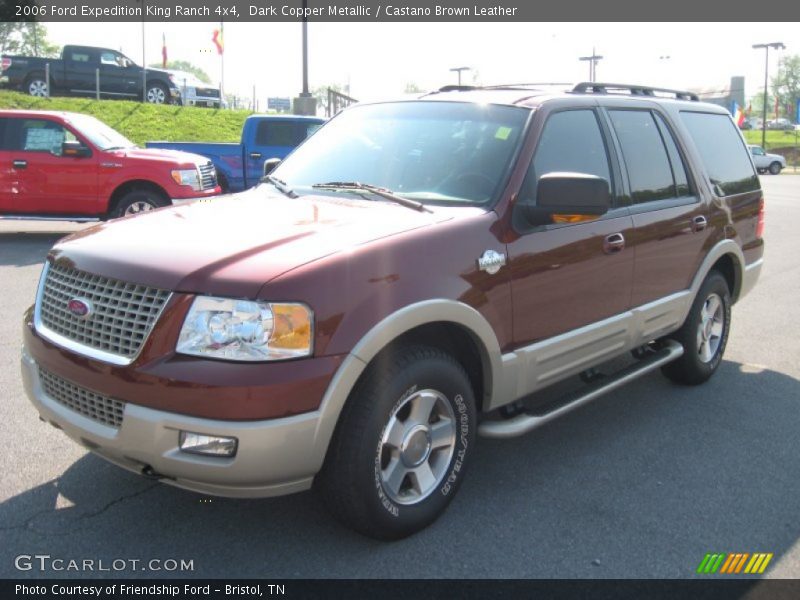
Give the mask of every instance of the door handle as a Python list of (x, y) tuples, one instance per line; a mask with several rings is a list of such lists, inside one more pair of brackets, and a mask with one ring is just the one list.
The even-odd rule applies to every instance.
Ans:
[(603, 251), (607, 254), (614, 254), (622, 251), (625, 247), (625, 237), (620, 233), (614, 233), (606, 236), (603, 242)]
[(693, 218), (692, 221), (692, 228), (693, 232), (699, 232), (704, 230), (707, 226), (707, 220), (704, 216), (700, 215)]
[(262, 154), (258, 152), (251, 152), (249, 155), (251, 159), (260, 159), (262, 156)]
[(25, 169), (27, 166), (27, 161), (25, 160), (20, 160), (16, 159), (18, 160), (13, 160), (13, 167), (16, 169)]

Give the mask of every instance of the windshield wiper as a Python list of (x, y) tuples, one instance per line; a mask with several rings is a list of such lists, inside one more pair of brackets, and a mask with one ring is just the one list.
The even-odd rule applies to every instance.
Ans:
[(319, 183), (311, 186), (316, 189), (342, 190), (363, 191), (368, 192), (406, 207), (422, 212), (432, 212), (420, 202), (402, 197), (395, 194), (390, 190), (370, 184), (366, 184), (355, 181), (346, 182), (344, 181), (331, 181), (333, 182)]
[(268, 176), (262, 177), (261, 182), (267, 182), (271, 184), (282, 193), (287, 196), (291, 198), (298, 198), (297, 194), (290, 188), (286, 182), (272, 175), (266, 175)]

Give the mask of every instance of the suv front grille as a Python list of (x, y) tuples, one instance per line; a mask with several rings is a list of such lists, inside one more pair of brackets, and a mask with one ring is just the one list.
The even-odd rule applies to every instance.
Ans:
[(217, 183), (217, 179), (216, 170), (212, 162), (209, 162), (199, 167), (200, 173), (202, 190), (212, 189), (216, 187)]
[(125, 403), (121, 401), (90, 391), (39, 367), (39, 374), (43, 389), (47, 396), (64, 406), (80, 414), (100, 423), (116, 428), (122, 425)]
[[(46, 268), (45, 278), (37, 305), (37, 329), (44, 328), (44, 334), (51, 332), (75, 342), (87, 350), (82, 353), (92, 356), (91, 349), (121, 357), (123, 363), (129, 362), (137, 355), (170, 295), (169, 291), (137, 284), (125, 282), (53, 264)], [(83, 317), (77, 316), (67, 308), (72, 299), (80, 299), (87, 302), (91, 309), (88, 315)]]
[(196, 95), (200, 97), (205, 97), (218, 98), (220, 97), (220, 93), (218, 89), (208, 88), (196, 88)]

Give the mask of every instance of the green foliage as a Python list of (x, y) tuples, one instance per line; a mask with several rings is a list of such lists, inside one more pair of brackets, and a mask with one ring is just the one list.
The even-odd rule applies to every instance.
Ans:
[[(766, 130), (766, 149), (793, 147), (798, 144), (798, 139), (795, 135), (796, 131)], [(762, 132), (759, 128), (758, 130), (747, 130), (742, 132), (748, 144), (761, 145), (762, 137)]]
[[(201, 68), (187, 61), (181, 60), (168, 60), (166, 68), (168, 69), (187, 72), (193, 74), (201, 81), (208, 84), (212, 83), (210, 76)], [(148, 66), (155, 68), (163, 68), (161, 62), (156, 63), (152, 63)]]
[[(788, 55), (780, 58), (778, 65), (778, 71), (772, 79), (772, 90), (774, 95), (778, 98), (780, 115), (787, 117), (793, 122), (795, 121), (795, 113), (798, 99), (800, 101), (800, 55)], [(771, 108), (768, 107), (768, 114)], [(774, 104), (772, 109), (774, 112)]]
[(77, 98), (35, 98), (18, 92), (0, 91), (0, 109), (31, 109), (68, 111), (92, 115), (115, 129), (139, 145), (147, 141), (182, 141), (239, 142), (244, 121), (251, 112), (239, 110), (222, 110), (203, 108), (145, 104), (139, 102)]
[(28, 55), (49, 58), (54, 58), (60, 55), (61, 47), (52, 43), (47, 39), (47, 28), (40, 23), (0, 22), (0, 53), (7, 54)]

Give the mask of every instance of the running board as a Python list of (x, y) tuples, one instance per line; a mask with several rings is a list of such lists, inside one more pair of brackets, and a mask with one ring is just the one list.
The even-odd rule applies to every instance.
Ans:
[(509, 419), (485, 421), (478, 427), (479, 436), (490, 438), (510, 438), (525, 434), (607, 393), (680, 357), (685, 352), (682, 345), (672, 340), (665, 340), (662, 348), (649, 357), (610, 376), (604, 377), (578, 392), (577, 396), (563, 403), (549, 412), (539, 415), (523, 413)]

